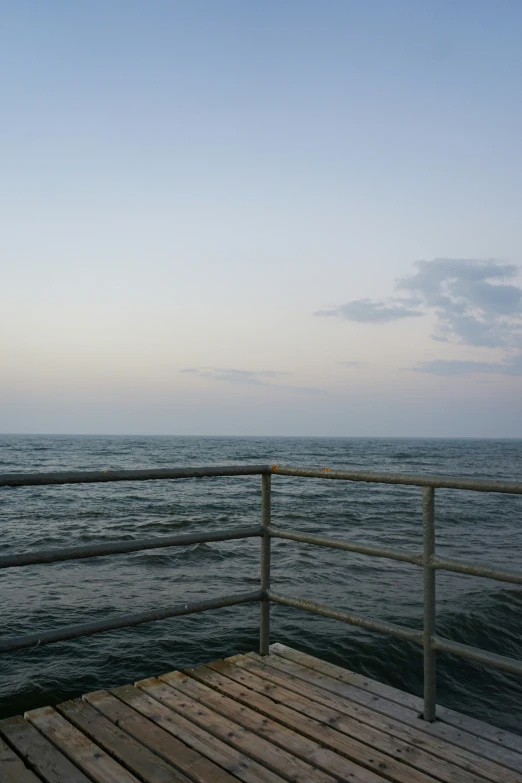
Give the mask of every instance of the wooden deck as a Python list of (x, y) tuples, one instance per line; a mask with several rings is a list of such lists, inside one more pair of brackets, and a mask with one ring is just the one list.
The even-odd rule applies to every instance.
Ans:
[(174, 672), (108, 691), (96, 691), (81, 698), (0, 721), (0, 783), (87, 783), (92, 780), (107, 783), (169, 783), (195, 781), (210, 783), (280, 783), (285, 780), (303, 783), (378, 783), (383, 780), (416, 783), (443, 781), (447, 783), (522, 783), (522, 738), (441, 707), (439, 721), (428, 725), (418, 718), (422, 705), (420, 699), (276, 643), (264, 659), (251, 652), (184, 672)]

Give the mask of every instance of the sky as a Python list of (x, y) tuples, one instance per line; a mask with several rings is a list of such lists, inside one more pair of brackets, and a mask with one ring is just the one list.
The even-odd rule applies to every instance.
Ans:
[(11, 0), (0, 11), (0, 433), (471, 437), (522, 437), (522, 4), (517, 0), (367, 0), (258, 0), (77, 0), (73, 3)]

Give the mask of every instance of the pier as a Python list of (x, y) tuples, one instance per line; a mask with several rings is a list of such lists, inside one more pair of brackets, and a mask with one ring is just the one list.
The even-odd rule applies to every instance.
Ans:
[(437, 722), (423, 721), (421, 699), (282, 645), (273, 644), (268, 656), (249, 653), (182, 672), (175, 671), (108, 691), (98, 691), (53, 707), (44, 707), (0, 722), (0, 781), (12, 783), (86, 783), (90, 781), (106, 783), (138, 781), (157, 783), (197, 781), (201, 783), (281, 783), (288, 780), (297, 783), (378, 783), (386, 780), (407, 783), (486, 783), (522, 783), (522, 738), (439, 706)]
[[(129, 685), (98, 691), (68, 702), (34, 710), (0, 721), (0, 783), (46, 783), (208, 781), (273, 781), (373, 783), (380, 781), (466, 783), (522, 783), (522, 738), (436, 704), (436, 651), (447, 652), (518, 675), (522, 674), (522, 662), (437, 636), (435, 596), (437, 570), (445, 570), (522, 585), (522, 573), (438, 557), (435, 545), (435, 491), (440, 488), (522, 495), (522, 484), (465, 479), (283, 467), (275, 464), (173, 469), (0, 475), (0, 486), (22, 492), (25, 486), (260, 475), (262, 496), (259, 524), (213, 531), (0, 555), (0, 568), (12, 568), (207, 542), (253, 537), (260, 538), (260, 581), (258, 590), (106, 618), (99, 621), (0, 638), (0, 652), (22, 649), (222, 607), (260, 602), (260, 649), (181, 672), (173, 671)], [(421, 570), (424, 592), (424, 628), (418, 629), (348, 613), (312, 602), (308, 596), (295, 599), (272, 590), (270, 574), (271, 540), (277, 538), (409, 563)], [(309, 478), (418, 486), (422, 493), (423, 549), (416, 553), (314, 536), (271, 525), (271, 481), (277, 475)], [(270, 644), (270, 607), (273, 602), (410, 641), (422, 648), (424, 659), (424, 698), (419, 698), (279, 644)]]

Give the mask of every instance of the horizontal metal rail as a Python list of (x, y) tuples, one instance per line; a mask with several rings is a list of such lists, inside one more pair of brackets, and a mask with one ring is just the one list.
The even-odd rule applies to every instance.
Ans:
[(480, 564), (468, 564), (463, 562), (443, 559), (441, 558), (434, 558), (432, 565), (434, 569), (454, 572), (482, 577), (510, 583), (522, 585), (522, 572), (511, 571), (484, 566)]
[(443, 652), (452, 654), (456, 656), (466, 658), (470, 660), (515, 674), (522, 675), (522, 661), (517, 660), (509, 657), (481, 650), (464, 644), (451, 641), (435, 635), (432, 645), (434, 649)]
[(337, 620), (352, 625), (364, 628), (368, 630), (375, 631), (413, 642), (422, 646), (423, 642), (423, 636), (422, 632), (413, 630), (405, 627), (384, 621), (381, 621), (350, 614), (337, 610), (332, 609), (324, 605), (315, 603), (311, 601), (303, 599), (297, 599), (281, 595), (269, 589), (268, 594), (269, 600), (275, 603), (301, 610), (314, 614)]
[(252, 537), (258, 537), (262, 535), (263, 529), (261, 525), (226, 530), (210, 531), (199, 533), (137, 539), (126, 541), (111, 541), (105, 543), (54, 549), (0, 556), (0, 569), (6, 568), (89, 558), (170, 547), (185, 546), (200, 543), (226, 541)]
[[(365, 544), (354, 543), (326, 537), (319, 537), (308, 534), (284, 530), (270, 526), (269, 531), (270, 537), (329, 548), (337, 549), (404, 562), (420, 566), (424, 565), (422, 554), (415, 555), (400, 550), (373, 546)], [(436, 558), (430, 563), (433, 569), (449, 571), (482, 577), (510, 583), (522, 585), (522, 572), (498, 569), (478, 564), (470, 564), (459, 561)]]
[(262, 591), (257, 591), (225, 596), (211, 600), (180, 604), (160, 609), (144, 611), (139, 613), (126, 614), (103, 620), (89, 622), (21, 636), (0, 639), (0, 653), (48, 644), (138, 625), (163, 620), (168, 618), (261, 601), (263, 597)]
[(411, 554), (400, 550), (376, 547), (369, 545), (354, 543), (323, 537), (319, 537), (294, 531), (288, 531), (277, 528), (269, 527), (269, 533), (271, 537), (299, 542), (328, 548), (339, 549), (352, 552), (375, 556), (409, 563), (417, 565), (422, 565), (422, 555)]
[[(421, 631), (417, 631), (395, 624), (350, 614), (304, 599), (298, 599), (278, 594), (270, 590), (268, 594), (269, 598), (272, 602), (336, 620), (377, 632), (403, 639), (414, 643), (423, 646), (423, 635)], [(522, 662), (515, 659), (486, 651), (436, 636), (432, 640), (432, 649), (451, 654), (515, 674), (522, 675)]]
[(231, 466), (173, 468), (136, 470), (117, 470), (37, 473), (8, 473), (0, 474), (0, 487), (13, 487), (70, 484), (78, 484), (129, 481), (136, 481), (214, 477), (227, 477), (253, 475), (257, 475), (269, 472), (269, 465), (233, 465)]
[(476, 479), (454, 478), (438, 476), (379, 473), (369, 472), (334, 470), (327, 468), (310, 469), (273, 464), (269, 465), (237, 465), (137, 470), (117, 470), (35, 473), (8, 473), (0, 474), (0, 487), (40, 486), (44, 485), (154, 480), (255, 475), (270, 473), (285, 476), (316, 478), (357, 482), (376, 483), (467, 490), (472, 491), (514, 494), (522, 494), (522, 482), (504, 482)]
[(395, 484), (425, 487), (455, 489), (484, 492), (515, 494), (522, 494), (522, 483), (512, 482), (504, 482), (463, 478), (453, 479), (449, 477), (422, 475), (396, 474), (334, 470), (329, 468), (309, 469), (295, 467), (281, 466), (273, 463), (270, 467), (271, 472), (276, 475), (372, 483)]

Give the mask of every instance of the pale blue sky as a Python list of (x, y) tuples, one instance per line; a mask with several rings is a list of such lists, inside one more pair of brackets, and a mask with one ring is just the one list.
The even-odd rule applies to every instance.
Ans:
[(12, 0), (0, 9), (0, 257), (1, 261), (0, 432), (200, 434), (522, 436), (522, 2), (436, 1), (305, 2), (77, 0), (73, 3)]

